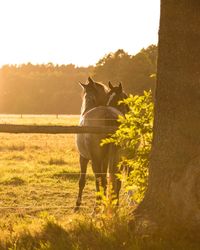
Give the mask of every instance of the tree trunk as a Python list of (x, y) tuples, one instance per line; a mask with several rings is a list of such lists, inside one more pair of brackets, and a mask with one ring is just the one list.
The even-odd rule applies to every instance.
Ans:
[(160, 230), (162, 225), (175, 226), (180, 229), (200, 229), (200, 3), (196, 0), (161, 0), (161, 12), (159, 36), (157, 80), (155, 110), (154, 131), (154, 135), (151, 160), (150, 161), (150, 170), (148, 190), (143, 201), (136, 211), (136, 216), (144, 216), (157, 224)]

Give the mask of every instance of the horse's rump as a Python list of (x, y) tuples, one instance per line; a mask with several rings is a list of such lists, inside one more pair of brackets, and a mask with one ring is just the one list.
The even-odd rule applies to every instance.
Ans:
[[(100, 161), (104, 160), (104, 159), (108, 158), (108, 154), (111, 150), (111, 145), (108, 145), (100, 146), (101, 140), (109, 136), (107, 135), (109, 134), (92, 134), (86, 133), (88, 134), (78, 134), (76, 138), (76, 141), (78, 149), (81, 155), (85, 158), (91, 160), (94, 158)], [(101, 106), (92, 109), (84, 114), (81, 118), (80, 123), (81, 126), (93, 126), (97, 127), (106, 126), (118, 126), (118, 121), (117, 123), (118, 118), (121, 113), (116, 109), (112, 107)]]

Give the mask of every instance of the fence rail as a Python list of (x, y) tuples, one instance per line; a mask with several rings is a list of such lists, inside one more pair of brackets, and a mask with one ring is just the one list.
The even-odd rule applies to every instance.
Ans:
[(81, 134), (85, 133), (96, 134), (106, 134), (113, 133), (117, 130), (117, 126), (63, 126), (37, 125), (25, 125), (7, 124), (0, 124), (0, 133), (32, 133), (51, 134)]

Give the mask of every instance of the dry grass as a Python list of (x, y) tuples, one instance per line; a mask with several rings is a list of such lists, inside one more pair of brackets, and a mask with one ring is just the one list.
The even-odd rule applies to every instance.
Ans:
[[(60, 219), (72, 214), (76, 199), (78, 188), (79, 169), (78, 156), (76, 148), (74, 135), (23, 134), (7, 134), (1, 133), (0, 136), (0, 167), (1, 171), (0, 180), (0, 213), (3, 217), (15, 215), (18, 216), (19, 210), (25, 215), (37, 216), (38, 212), (45, 211)], [(4, 117), (1, 122), (7, 122), (19, 124), (78, 124), (78, 117), (71, 117), (71, 123), (68, 117), (61, 117), (51, 116), (29, 117), (22, 118), (14, 116)], [(91, 178), (92, 172), (89, 166), (89, 176), (85, 190), (84, 197), (84, 204), (91, 212), (93, 206), (95, 194), (95, 189), (94, 178)]]
[[(1, 171), (0, 180), (0, 250), (30, 250), (55, 250), (86, 249), (91, 250), (138, 249), (198, 249), (195, 244), (179, 241), (170, 242), (159, 239), (143, 238), (136, 238), (132, 232), (128, 229), (128, 219), (127, 214), (129, 211), (125, 207), (116, 214), (110, 213), (90, 216), (93, 210), (95, 198), (95, 187), (94, 178), (90, 167), (83, 199), (83, 207), (79, 214), (74, 214), (73, 209), (76, 199), (78, 188), (78, 176), (79, 170), (78, 155), (74, 141), (74, 135), (52, 135), (30, 134), (4, 134), (0, 133), (0, 167)], [(22, 118), (14, 116), (0, 116), (1, 123), (32, 124), (42, 124), (73, 125), (78, 123), (78, 117), (71, 117), (71, 121), (65, 117), (56, 118), (51, 116), (29, 117)]]
[(79, 116), (77, 115), (33, 115), (22, 115), (22, 118), (20, 114), (18, 115), (2, 115), (1, 113), (0, 118), (0, 123), (3, 124), (11, 124), (36, 125), (76, 125), (78, 124)]

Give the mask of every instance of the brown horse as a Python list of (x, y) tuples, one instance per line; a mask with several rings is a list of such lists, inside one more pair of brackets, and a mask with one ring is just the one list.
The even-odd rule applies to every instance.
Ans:
[(124, 115), (129, 111), (129, 106), (123, 103), (119, 103), (119, 101), (120, 101), (127, 98), (128, 97), (126, 93), (124, 91), (121, 83), (120, 82), (118, 86), (113, 86), (109, 80), (109, 85), (110, 91), (108, 93), (108, 97), (107, 106), (115, 107), (117, 109)]
[[(80, 156), (80, 166), (81, 170), (79, 182), (79, 190), (78, 197), (76, 203), (76, 210), (78, 210), (81, 204), (83, 190), (85, 185), (87, 166), (89, 160), (91, 160), (92, 166), (93, 171), (95, 175), (96, 185), (96, 191), (99, 192), (100, 190), (100, 186), (102, 186), (104, 190), (104, 193), (106, 193), (106, 175), (109, 166), (109, 172), (111, 172), (114, 176), (117, 171), (117, 166), (119, 159), (119, 150), (115, 145), (111, 144), (100, 146), (101, 141), (109, 135), (105, 134), (88, 134), (78, 134), (76, 137), (76, 142), (77, 146)], [(80, 126), (117, 126), (118, 124), (117, 120), (119, 115), (123, 115), (120, 111), (113, 107), (106, 106), (109, 97), (108, 90), (103, 84), (98, 83), (94, 82), (90, 77), (88, 80), (88, 84), (81, 84), (84, 90), (83, 100), (82, 104), (80, 120)], [(113, 188), (115, 193), (118, 199), (120, 187), (120, 181), (114, 177), (113, 183)]]

